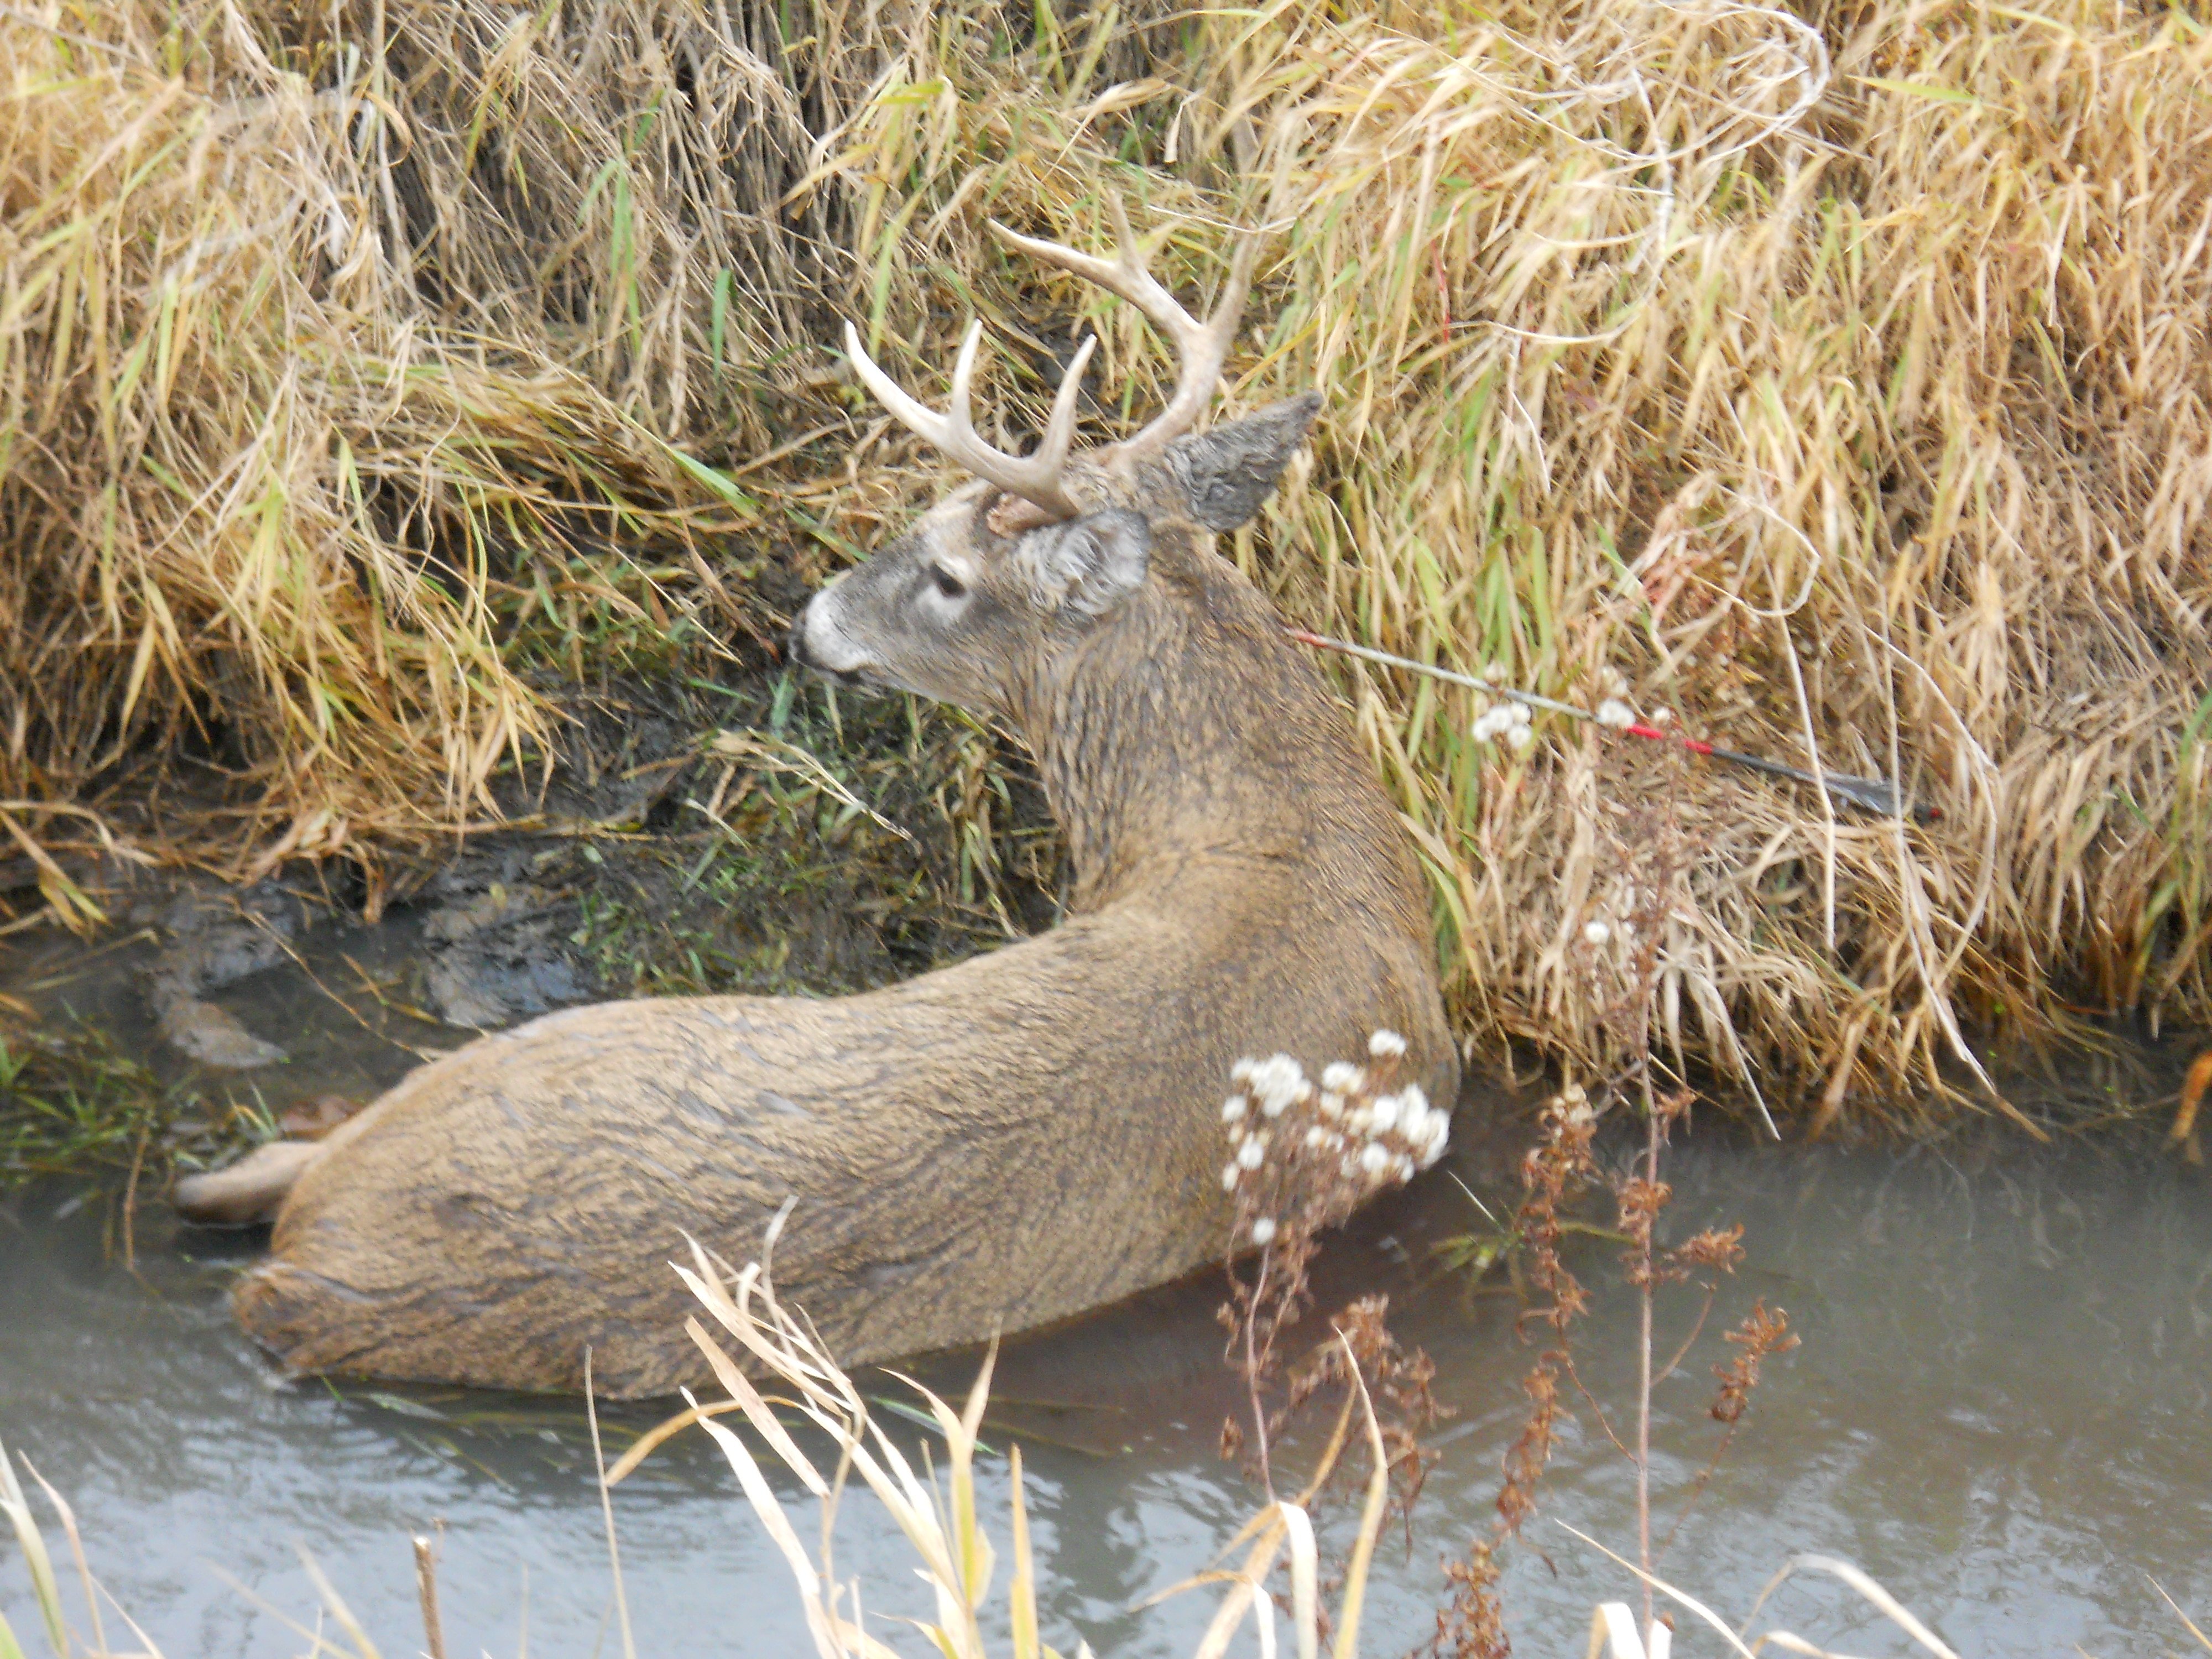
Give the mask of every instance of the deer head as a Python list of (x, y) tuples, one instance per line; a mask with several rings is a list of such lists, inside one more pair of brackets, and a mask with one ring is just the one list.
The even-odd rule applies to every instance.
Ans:
[(1157, 550), (1171, 543), (1180, 549), (1247, 521), (1268, 494), (1321, 404), (1312, 392), (1198, 435), (1191, 430), (1212, 398), (1243, 307), (1255, 244), (1241, 244), (1216, 311), (1201, 325), (1146, 269), (1119, 202), (1113, 203), (1118, 254), (1110, 260), (991, 226), (1004, 244), (1100, 285), (1134, 305), (1176, 345), (1182, 362), (1176, 387), (1161, 413), (1133, 437), (1084, 452), (1073, 449), (1078, 388), (1096, 340), (1085, 340), (1060, 385), (1044, 434), (1032, 453), (1017, 458), (984, 441), (972, 424), (969, 395), (981, 325), (971, 325), (954, 367), (947, 408), (940, 414), (912, 398), (869, 358), (849, 323), (846, 347), (860, 377), (890, 414), (976, 477), (932, 507), (897, 540), (816, 593), (793, 628), (793, 659), (843, 681), (904, 690), (993, 714), (1011, 713), (1015, 678), (1113, 617), (1153, 575)]

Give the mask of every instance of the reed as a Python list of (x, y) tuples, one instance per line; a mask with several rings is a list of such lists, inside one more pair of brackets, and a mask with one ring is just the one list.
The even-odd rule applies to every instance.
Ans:
[[(2212, 530), (2211, 39), (2190, 10), (1869, 0), (1850, 6), (1273, 3), (1228, 10), (714, 6), (374, 0), (301, 11), (252, 0), (48, 1), (0, 21), (0, 831), (51, 854), (109, 835), (168, 857), (375, 856), (486, 817), (491, 771), (554, 735), (543, 672), (579, 678), (769, 629), (764, 562), (815, 576), (859, 553), (940, 479), (860, 402), (828, 341), (850, 313), (891, 372), (927, 386), (970, 314), (992, 324), (1000, 402), (1018, 430), (1085, 327), (1098, 331), (1097, 436), (1142, 413), (1172, 371), (1132, 309), (1003, 258), (985, 224), (1092, 240), (1112, 191), (1162, 245), (1154, 264), (1188, 292), (1218, 283), (1232, 225), (1264, 227), (1263, 274), (1232, 381), (1232, 408), (1321, 385), (1330, 396), (1310, 460), (1233, 553), (1306, 626), (1587, 708), (1606, 698), (1779, 762), (1895, 778), (1934, 820), (1872, 818), (1820, 792), (1714, 769), (1694, 775), (1681, 811), (1703, 853), (1668, 924), (1653, 1041), (1824, 1123), (1990, 1106), (1989, 1067), (2009, 1048), (2084, 1037), (2090, 1012), (2212, 1021)], [(1458, 1008), (1478, 1043), (1516, 1038), (1583, 1067), (1620, 1060), (1573, 957), (1585, 927), (1638, 908), (1593, 817), (1621, 739), (1551, 714), (1514, 739), (1471, 689), (1340, 663), (1343, 690), (1423, 848)], [(62, 862), (40, 874), (57, 915), (89, 925), (88, 898)], [(220, 769), (230, 793), (153, 792), (185, 757)]]

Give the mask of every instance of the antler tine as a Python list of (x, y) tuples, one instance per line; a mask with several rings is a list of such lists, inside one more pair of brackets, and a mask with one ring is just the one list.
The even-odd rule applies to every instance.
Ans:
[(1115, 447), (1128, 453), (1151, 453), (1189, 429), (1211, 400), (1242, 313), (1257, 242), (1249, 234), (1241, 237), (1218, 303), (1205, 324), (1199, 323), (1151, 272), (1139, 250), (1119, 196), (1108, 197), (1117, 239), (1117, 256), (1111, 260), (1085, 253), (1062, 244), (1024, 236), (994, 221), (989, 227), (1004, 244), (1045, 264), (1065, 270), (1134, 304), (1174, 343), (1182, 362), (1176, 387), (1161, 413), (1137, 434)]
[(1097, 342), (1087, 337), (1060, 383), (1044, 433), (1036, 450), (1026, 458), (1007, 454), (983, 441), (972, 426), (969, 391), (983, 327), (980, 320), (971, 323), (956, 361), (947, 410), (942, 416), (914, 398), (868, 356), (852, 322), (845, 324), (847, 353), (864, 383), (892, 416), (965, 470), (1060, 518), (1074, 517), (1080, 509), (1065, 490), (1063, 474), (1074, 435), (1081, 378)]

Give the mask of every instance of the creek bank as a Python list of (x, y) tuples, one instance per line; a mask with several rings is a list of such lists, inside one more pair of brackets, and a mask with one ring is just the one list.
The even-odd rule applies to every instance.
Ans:
[[(168, 1169), (217, 1165), (269, 1137), (332, 1121), (436, 1052), (566, 1005), (642, 994), (835, 994), (890, 983), (1052, 922), (1060, 843), (1025, 765), (1001, 739), (955, 714), (897, 698), (842, 697), (763, 665), (721, 682), (685, 677), (617, 684), (566, 700), (560, 753), (501, 773), (495, 793), (505, 823), (430, 858), (372, 872), (343, 860), (299, 861), (244, 886), (206, 872), (81, 860), (70, 872), (110, 919), (89, 940), (46, 926), (0, 937), (0, 1045), (11, 1066), (0, 1090), (0, 1188), (37, 1175), (137, 1166), (153, 1192)], [(18, 887), (37, 880), (27, 860), (0, 874)]]

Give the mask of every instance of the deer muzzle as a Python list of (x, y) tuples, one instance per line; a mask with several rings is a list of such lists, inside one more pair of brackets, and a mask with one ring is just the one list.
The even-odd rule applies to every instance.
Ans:
[(870, 664), (866, 653), (837, 627), (835, 595), (842, 577), (819, 589), (794, 619), (786, 641), (786, 660), (791, 664), (844, 684), (858, 684)]

